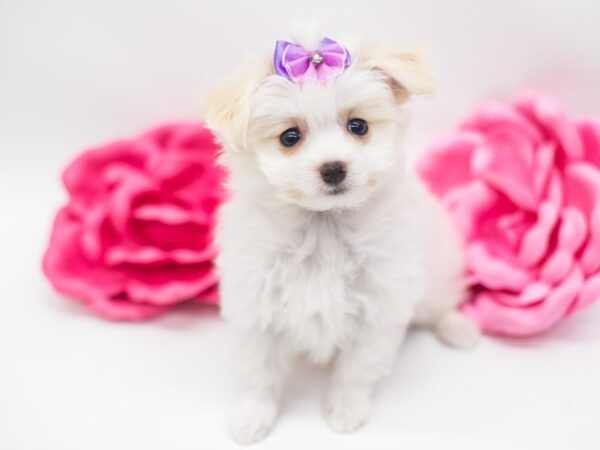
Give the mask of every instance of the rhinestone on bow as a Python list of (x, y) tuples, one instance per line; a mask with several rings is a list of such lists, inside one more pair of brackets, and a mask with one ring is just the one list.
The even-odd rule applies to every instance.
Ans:
[(314, 52), (310, 57), (310, 60), (312, 64), (316, 66), (322, 63), (324, 59), (322, 55), (318, 52)]

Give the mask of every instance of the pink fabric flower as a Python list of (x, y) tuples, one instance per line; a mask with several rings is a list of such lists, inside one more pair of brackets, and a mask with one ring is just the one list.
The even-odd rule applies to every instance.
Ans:
[(525, 336), (545, 331), (562, 319), (591, 304), (600, 297), (600, 119), (569, 120), (555, 101), (543, 96), (526, 95), (511, 107), (492, 103), (481, 108), (452, 135), (438, 144), (421, 162), (419, 171), (431, 189), (444, 203), (466, 240), (466, 256), (468, 275), (473, 294), (472, 299), (464, 305), (464, 312), (478, 322), (484, 331), (494, 334)]
[(70, 198), (68, 204), (58, 212), (43, 264), (45, 274), (59, 292), (81, 300), (95, 313), (112, 320), (144, 320), (165, 312), (176, 304), (191, 299), (204, 303), (218, 303), (217, 280), (213, 263), (216, 252), (211, 240), (215, 219), (215, 211), (225, 195), (221, 184), (225, 173), (215, 164), (219, 148), (210, 132), (202, 124), (190, 125), (179, 124), (160, 127), (136, 139), (121, 141), (86, 151), (68, 166), (63, 177)]

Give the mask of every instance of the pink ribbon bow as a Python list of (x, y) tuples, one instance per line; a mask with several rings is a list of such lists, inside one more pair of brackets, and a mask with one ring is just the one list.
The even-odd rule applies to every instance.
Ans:
[(320, 41), (318, 49), (311, 51), (306, 50), (302, 46), (281, 40), (277, 41), (274, 56), (274, 63), (277, 73), (296, 83), (300, 83), (310, 79), (323, 82), (341, 73), (351, 64), (351, 60), (349, 52), (342, 46), (332, 39), (324, 38)]

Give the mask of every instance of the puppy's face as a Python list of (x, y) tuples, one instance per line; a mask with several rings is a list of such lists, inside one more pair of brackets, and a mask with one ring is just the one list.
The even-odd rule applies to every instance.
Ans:
[[(278, 196), (288, 202), (310, 210), (324, 211), (333, 209), (358, 207), (378, 189), (388, 172), (403, 158), (398, 139), (405, 125), (401, 106), (411, 93), (409, 85), (417, 89), (428, 90), (420, 82), (431, 83), (417, 66), (411, 73), (411, 64), (421, 62), (408, 58), (399, 64), (388, 52), (374, 60), (359, 54), (352, 66), (336, 78), (323, 83), (311, 82), (296, 84), (276, 74), (269, 73), (246, 83), (238, 81), (237, 90), (219, 91), (211, 97), (208, 111), (209, 123), (221, 136), (230, 151), (251, 152), (257, 163), (258, 169)], [(389, 73), (395, 69), (408, 77), (408, 83)], [(234, 99), (235, 107), (227, 109), (227, 96)]]
[(249, 146), (255, 153), (260, 169), (280, 197), (290, 202), (311, 210), (322, 210), (358, 206), (376, 190), (386, 173), (396, 162), (400, 154), (397, 148), (398, 130), (401, 120), (392, 90), (383, 76), (375, 72), (349, 70), (335, 79), (323, 84), (316, 83), (295, 84), (277, 75), (271, 75), (262, 82), (256, 93), (247, 137)]

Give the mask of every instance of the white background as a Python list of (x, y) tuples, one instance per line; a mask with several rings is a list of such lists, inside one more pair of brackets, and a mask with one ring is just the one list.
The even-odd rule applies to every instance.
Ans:
[[(148, 0), (0, 0), (0, 450), (164, 450), (236, 448), (223, 433), (222, 418), (230, 392), (227, 330), (214, 309), (186, 307), (159, 320), (143, 324), (110, 324), (90, 315), (84, 308), (53, 293), (38, 269), (54, 212), (65, 200), (59, 181), (60, 170), (80, 149), (121, 136), (131, 136), (163, 120), (201, 118), (201, 98), (210, 85), (239, 64), (239, 60), (286, 37), (290, 20), (315, 15), (324, 18), (330, 37), (351, 32), (390, 42), (425, 42), (432, 47), (439, 80), (439, 95), (417, 107), (413, 138), (414, 148), (421, 149), (437, 134), (449, 129), (479, 101), (490, 98), (512, 99), (523, 88), (537, 88), (556, 95), (572, 115), (600, 113), (600, 3), (593, 1), (504, 0), (500, 1), (312, 1), (235, 2), (230, 0), (179, 0), (159, 2)], [(430, 449), (600, 449), (600, 309), (599, 305), (562, 324), (545, 337), (516, 341), (486, 339), (477, 350), (466, 354), (447, 349), (426, 333), (411, 334), (392, 375), (379, 389), (371, 422), (353, 436), (339, 436), (329, 431), (320, 416), (320, 401), (325, 388), (326, 372), (302, 369), (292, 378), (285, 400), (283, 416), (271, 436), (257, 448)]]

